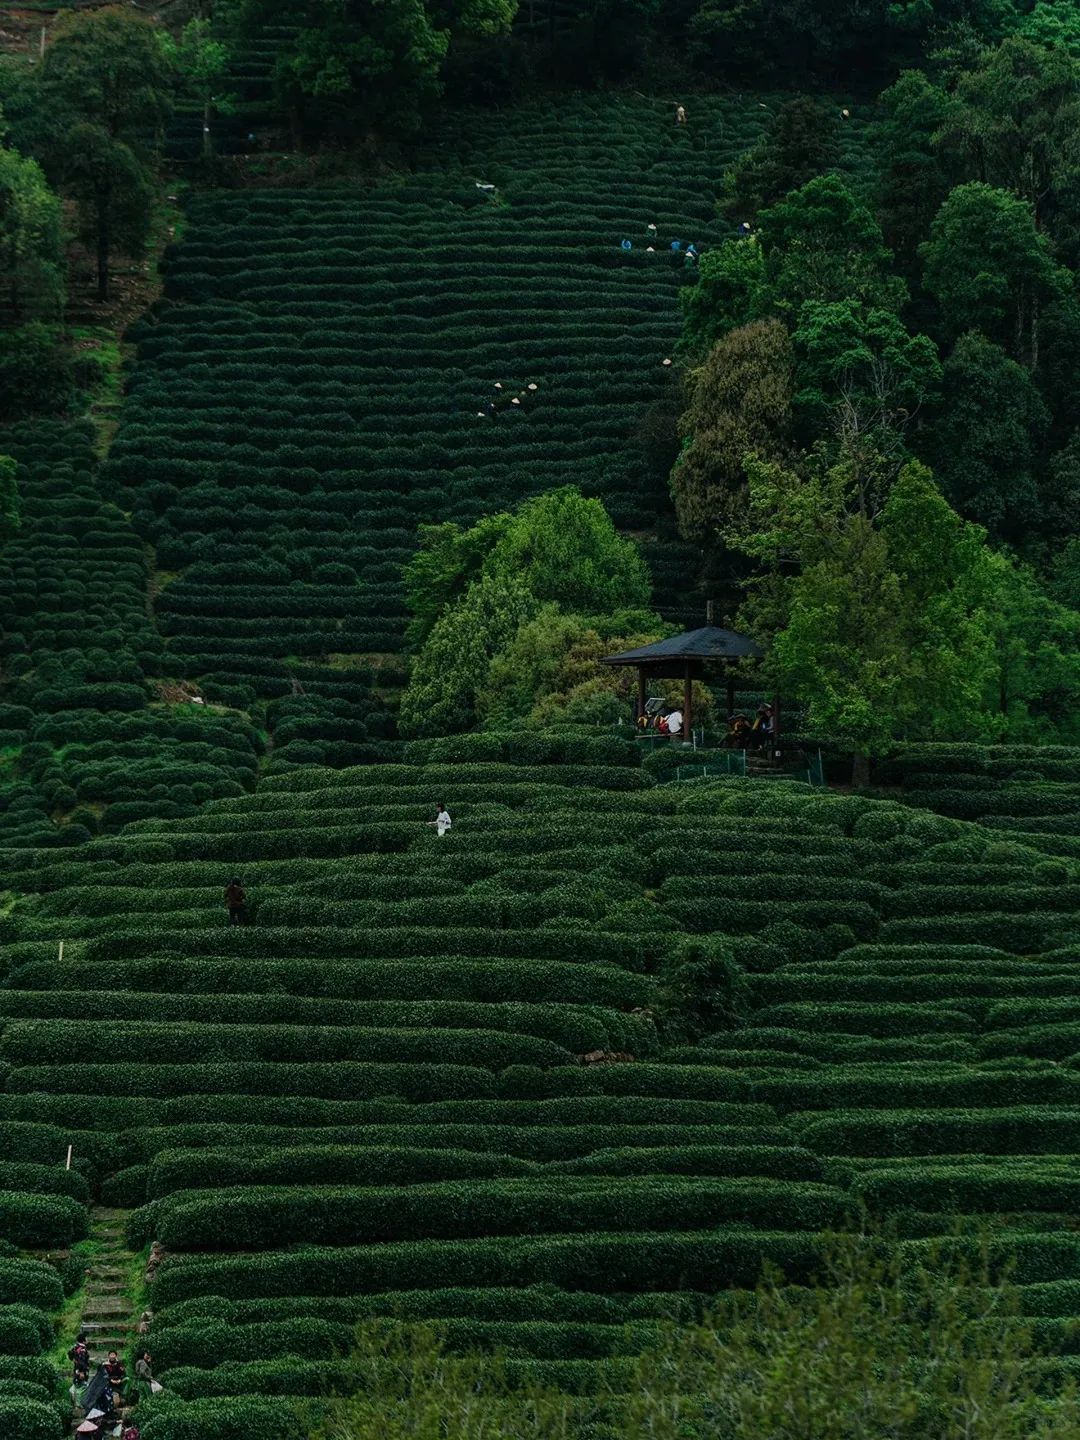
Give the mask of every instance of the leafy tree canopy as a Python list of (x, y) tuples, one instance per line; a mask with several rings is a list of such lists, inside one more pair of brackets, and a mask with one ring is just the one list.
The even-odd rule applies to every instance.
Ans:
[[(620, 538), (601, 504), (568, 486), (527, 501), (514, 513), (488, 517), (466, 532), (453, 524), (427, 528), (420, 552), (406, 569), (406, 590), (414, 609), (414, 638), (422, 641), (402, 703), (400, 721), (403, 734), (418, 735), (447, 733), (468, 728), (484, 715), (524, 715), (538, 695), (574, 687), (565, 666), (568, 651), (592, 629), (609, 634), (644, 627), (653, 617), (642, 620), (650, 594), (649, 572), (634, 543)], [(543, 626), (525, 633), (529, 621), (543, 615)], [(608, 617), (586, 625), (581, 617)]]
[(947, 505), (924, 466), (909, 462), (877, 510), (849, 466), (811, 463), (798, 468), (754, 461), (750, 468), (748, 523), (736, 542), (762, 564), (762, 573), (751, 585), (743, 622), (768, 642), (767, 664), (778, 686), (800, 697), (808, 730), (848, 743), (858, 756), (856, 780), (865, 777), (865, 758), (900, 738), (992, 738), (999, 726), (986, 701), (994, 672), (994, 644), (986, 613), (992, 582), (984, 532), (959, 518)]
[(811, 96), (801, 95), (785, 101), (774, 113), (762, 138), (735, 163), (725, 175), (721, 208), (731, 218), (741, 222), (751, 222), (765, 206), (771, 205), (820, 174), (831, 169), (839, 159), (838, 128), (839, 120), (836, 106)]
[(679, 298), (684, 317), (682, 346), (690, 355), (699, 355), (730, 331), (764, 315), (769, 306), (764, 257), (759, 240), (753, 235), (736, 240), (730, 240), (705, 253), (699, 262), (697, 283), (681, 290)]
[(1042, 507), (1035, 465), (1050, 417), (1028, 371), (977, 331), (962, 336), (945, 363), (940, 410), (921, 438), (921, 449), (933, 462), (947, 496), (963, 513), (984, 524), (996, 538), (1017, 539), (1039, 519)]
[(884, 243), (880, 227), (869, 208), (857, 198), (845, 180), (836, 175), (823, 175), (812, 180), (760, 214), (758, 228), (765, 261), (766, 280), (772, 304), (781, 312), (796, 312), (805, 300), (836, 301), (851, 298), (869, 306), (899, 309), (906, 299), (906, 286), (891, 270), (892, 254)]
[(162, 29), (136, 11), (117, 5), (95, 11), (63, 13), (56, 21), (41, 69), (43, 86), (50, 102), (60, 104), (72, 114), (103, 129), (111, 137), (134, 137), (140, 132), (156, 133), (170, 116), (173, 74)]
[(111, 254), (116, 244), (136, 254), (149, 233), (156, 182), (151, 151), (170, 113), (174, 73), (162, 29), (148, 18), (126, 8), (111, 6), (97, 11), (63, 14), (57, 22), (40, 72), (40, 108), (64, 116), (63, 128), (45, 132), (43, 164), (78, 205), (80, 236), (97, 257), (99, 299), (108, 299)]
[(48, 185), (37, 162), (11, 149), (0, 148), (0, 289), (9, 301), (16, 317), (56, 318), (62, 308), (64, 291), (60, 201)]
[(1072, 285), (1069, 274), (1051, 258), (1046, 238), (1037, 230), (1031, 204), (1007, 192), (978, 181), (957, 186), (944, 201), (932, 225), (928, 240), (920, 247), (925, 286), (939, 304), (945, 329), (952, 339), (971, 329), (979, 329), (1025, 365), (1034, 366), (1038, 359), (1038, 331), (1040, 307), (1066, 294)]
[(507, 31), (517, 8), (517, 0), (339, 0), (312, 0), (298, 13), (291, 0), (227, 0), (222, 9), (223, 23), (243, 35), (257, 35), (267, 26), (287, 21), (292, 38), (284, 45), (275, 64), (275, 80), (280, 94), (299, 116), (339, 115), (358, 129), (390, 134), (407, 133), (418, 127), (425, 106), (440, 94), (442, 71), (455, 35), (491, 36)]
[(689, 385), (690, 403), (679, 424), (684, 446), (671, 474), (671, 486), (681, 532), (700, 543), (714, 539), (728, 527), (746, 502), (746, 461), (750, 456), (780, 458), (792, 431), (791, 407), (794, 387), (794, 356), (786, 328), (773, 317), (732, 330), (714, 345), (703, 364), (691, 373)]
[(940, 382), (942, 371), (935, 344), (925, 335), (911, 335), (893, 310), (863, 307), (849, 299), (831, 302), (808, 301), (801, 307), (792, 339), (797, 359), (798, 389), (795, 403), (811, 432), (826, 428), (832, 415), (844, 424), (873, 432), (879, 441), (886, 430), (901, 428), (924, 403)]

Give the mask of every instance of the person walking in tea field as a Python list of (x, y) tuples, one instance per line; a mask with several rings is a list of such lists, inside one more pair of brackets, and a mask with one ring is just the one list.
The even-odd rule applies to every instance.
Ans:
[(676, 112), (676, 123), (681, 126), (687, 124), (687, 115), (684, 107), (681, 103), (677, 105)]
[(243, 925), (247, 923), (246, 900), (246, 892), (239, 879), (234, 877), (224, 889), (224, 900), (228, 913), (230, 925)]
[(437, 835), (441, 838), (447, 833), (452, 826), (452, 821), (444, 803), (440, 802), (437, 807), (436, 819), (425, 823), (437, 829)]

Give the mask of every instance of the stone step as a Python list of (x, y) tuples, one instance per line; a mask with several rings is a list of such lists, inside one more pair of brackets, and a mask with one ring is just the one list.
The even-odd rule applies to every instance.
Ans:
[(129, 1305), (125, 1297), (118, 1295), (110, 1295), (88, 1296), (83, 1308), (83, 1314), (84, 1322), (88, 1320), (99, 1320), (104, 1317), (118, 1315), (127, 1315), (129, 1311)]

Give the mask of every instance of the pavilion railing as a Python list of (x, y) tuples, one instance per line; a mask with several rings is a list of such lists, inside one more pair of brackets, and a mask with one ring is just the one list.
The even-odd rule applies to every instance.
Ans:
[[(747, 775), (747, 752), (743, 750), (733, 750), (720, 755), (706, 764), (685, 764), (658, 778), (658, 784), (681, 783), (734, 776), (742, 777)], [(789, 769), (780, 768), (773, 772), (774, 778), (797, 781), (815, 787), (825, 786), (822, 755), (819, 751), (805, 754), (805, 763)]]

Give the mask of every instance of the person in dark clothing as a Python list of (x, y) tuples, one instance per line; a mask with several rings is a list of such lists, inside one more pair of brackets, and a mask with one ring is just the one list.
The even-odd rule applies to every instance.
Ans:
[(82, 1398), (82, 1407), (86, 1412), (88, 1418), (98, 1418), (91, 1415), (90, 1411), (99, 1410), (106, 1418), (112, 1411), (112, 1392), (104, 1364), (99, 1364)]
[(224, 889), (224, 901), (228, 911), (230, 925), (242, 925), (247, 923), (246, 900), (246, 893), (239, 879), (234, 877)]
[(78, 1385), (86, 1384), (89, 1374), (89, 1353), (85, 1333), (80, 1333), (73, 1347), (68, 1351), (68, 1358), (72, 1361), (74, 1382)]
[(110, 1351), (104, 1366), (112, 1389), (117, 1393), (122, 1387), (126, 1378), (126, 1373), (124, 1365), (119, 1359), (116, 1351)]
[(150, 1351), (144, 1350), (138, 1354), (135, 1365), (135, 1379), (134, 1384), (135, 1392), (139, 1400), (147, 1398), (154, 1392), (155, 1382), (152, 1372)]

